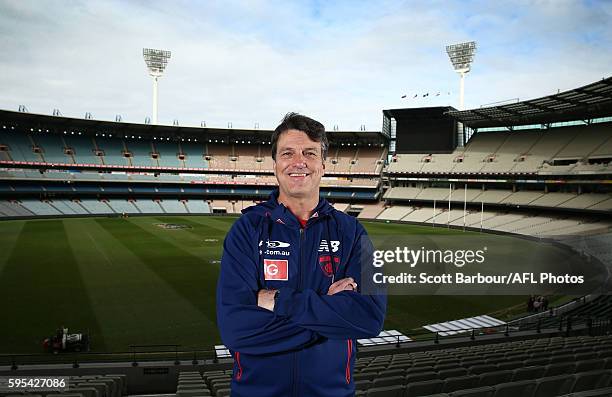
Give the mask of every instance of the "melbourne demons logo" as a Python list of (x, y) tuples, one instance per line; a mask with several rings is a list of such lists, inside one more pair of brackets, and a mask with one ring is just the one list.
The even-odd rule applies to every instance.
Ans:
[(340, 262), (340, 258), (336, 256), (325, 255), (321, 255), (319, 258), (319, 265), (324, 274), (328, 277), (332, 277), (336, 272)]
[(272, 259), (264, 259), (264, 280), (269, 280), (288, 281), (288, 260)]

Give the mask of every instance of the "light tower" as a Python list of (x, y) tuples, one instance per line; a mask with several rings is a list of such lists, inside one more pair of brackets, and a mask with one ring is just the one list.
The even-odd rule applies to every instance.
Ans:
[[(459, 109), (460, 110), (464, 110), (464, 80), (465, 76), (470, 70), (471, 65), (473, 61), (476, 50), (476, 42), (473, 41), (446, 46), (446, 51), (456, 72), (460, 75)], [(459, 139), (459, 146), (463, 146), (464, 142), (463, 124), (459, 123), (458, 129)]]
[(163, 74), (171, 55), (171, 51), (143, 48), (143, 56), (150, 74), (153, 78), (153, 112), (152, 123), (157, 125), (158, 121), (158, 80)]

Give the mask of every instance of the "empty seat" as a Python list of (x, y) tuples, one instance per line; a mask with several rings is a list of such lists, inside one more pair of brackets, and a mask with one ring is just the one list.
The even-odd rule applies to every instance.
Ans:
[(85, 383), (81, 383), (80, 385), (86, 385), (87, 387), (91, 387), (95, 388), (98, 392), (98, 397), (110, 397), (110, 390), (108, 384), (104, 382), (99, 381), (99, 379), (94, 379), (96, 380), (92, 380)]
[(368, 380), (355, 380), (354, 382), (356, 391), (357, 390), (366, 390), (370, 388), (372, 384), (372, 381)]
[(544, 397), (557, 396), (568, 393), (574, 383), (574, 377), (565, 375), (559, 375), (555, 376), (542, 378), (535, 380), (536, 386), (533, 397)]
[(211, 394), (205, 394), (211, 392), (207, 389), (193, 389), (195, 390), (181, 391), (176, 393), (176, 397), (193, 397), (206, 396)]
[(488, 372), (492, 372), (496, 370), (497, 368), (495, 365), (491, 364), (482, 364), (480, 365), (470, 366), (468, 370), (470, 374), (475, 374), (477, 375)]
[(438, 374), (436, 372), (430, 371), (428, 372), (422, 372), (414, 374), (411, 373), (406, 376), (406, 383), (410, 383), (415, 382), (430, 380), (438, 378)]
[(186, 391), (196, 390), (200, 390), (204, 389), (205, 390), (209, 390), (207, 386), (203, 384), (199, 385), (195, 385), (191, 384), (193, 385), (178, 385), (177, 388), (177, 392)]
[(567, 397), (571, 396), (572, 397), (612, 397), (612, 387), (605, 387), (607, 388), (602, 388), (594, 390), (585, 391), (572, 393), (568, 395), (567, 396)]
[(546, 366), (526, 366), (528, 367), (518, 368), (514, 370), (514, 374), (512, 380), (515, 381), (527, 380), (532, 379), (536, 379), (545, 376)]
[(575, 356), (572, 354), (563, 354), (565, 355), (556, 356), (551, 359), (551, 364), (554, 363), (568, 362), (572, 362), (576, 361)]
[(596, 370), (604, 369), (605, 364), (605, 360), (601, 359), (592, 359), (588, 360), (585, 360), (576, 362), (575, 371), (577, 373), (582, 372), (586, 372)]
[(578, 392), (595, 389), (603, 387), (608, 386), (612, 377), (612, 371), (608, 370), (597, 370), (586, 372), (578, 373), (574, 375), (575, 380), (573, 385), (572, 392)]
[(353, 378), (355, 381), (362, 380), (374, 381), (378, 376), (376, 373), (370, 373), (357, 373), (353, 375)]
[(546, 369), (544, 376), (549, 377), (547, 376), (552, 376), (564, 374), (569, 374), (574, 373), (575, 363), (571, 362), (563, 362), (561, 363), (550, 364), (545, 367)]
[(522, 361), (513, 361), (509, 362), (503, 362), (498, 364), (497, 366), (498, 370), (506, 370), (508, 369), (513, 370), (517, 368), (523, 367), (524, 365)]
[(399, 385), (403, 385), (405, 380), (404, 376), (391, 376), (389, 377), (384, 377), (375, 379), (372, 383), (372, 387), (377, 388), (389, 386)]
[(502, 370), (500, 371), (496, 371), (484, 373), (480, 375), (479, 386), (493, 386), (498, 384), (512, 381), (514, 374), (514, 370)]
[(373, 366), (369, 366), (364, 369), (370, 372), (379, 372), (387, 369), (387, 366), (375, 365)]
[(79, 386), (75, 387), (70, 387), (69, 390), (70, 393), (74, 393), (81, 394), (85, 397), (99, 397), (98, 392), (95, 388), (91, 387), (82, 386)]
[(442, 392), (451, 392), (463, 389), (468, 389), (473, 388), (478, 386), (479, 377), (475, 375), (464, 375), (466, 376), (451, 377), (444, 380), (444, 384), (442, 388)]
[(463, 366), (460, 363), (456, 362), (454, 363), (448, 363), (436, 364), (434, 367), (435, 370), (439, 372), (440, 371), (451, 369), (460, 368)]
[(524, 363), (525, 366), (544, 366), (550, 364), (552, 358), (548, 357), (544, 357), (542, 358), (534, 358), (525, 360)]
[(484, 386), (486, 387), (481, 387), (456, 391), (449, 394), (450, 397), (492, 397), (495, 392), (495, 388), (488, 386)]
[(219, 389), (216, 394), (217, 397), (227, 397), (231, 396), (231, 389), (227, 388), (223, 388), (225, 389)]
[(435, 368), (433, 366), (429, 365), (422, 365), (424, 366), (417, 365), (413, 365), (412, 367), (406, 370), (406, 374), (410, 374), (422, 372), (435, 372)]
[(467, 375), (468, 371), (464, 368), (460, 367), (458, 368), (443, 370), (438, 372), (438, 377), (441, 379), (446, 379), (446, 378), (462, 376)]
[(580, 361), (593, 359), (598, 357), (598, 353), (594, 352), (587, 352), (585, 353), (579, 353), (574, 355), (576, 361)]
[(504, 383), (494, 386), (495, 392), (494, 397), (513, 397), (532, 396), (536, 386), (536, 382), (533, 380), (524, 380), (526, 381), (510, 382)]
[(430, 380), (408, 383), (406, 386), (406, 396), (414, 397), (421, 396), (426, 396), (434, 394), (441, 392), (444, 381), (437, 379)]
[(393, 385), (395, 386), (376, 387), (372, 388), (367, 391), (367, 397), (404, 397), (404, 385)]
[(380, 372), (379, 375), (381, 377), (397, 376), (398, 375), (404, 376), (406, 371), (403, 369), (401, 369), (393, 367), (393, 369), (388, 369)]

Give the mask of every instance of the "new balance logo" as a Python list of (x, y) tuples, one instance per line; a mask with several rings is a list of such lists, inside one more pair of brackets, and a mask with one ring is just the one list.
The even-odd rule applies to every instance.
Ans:
[(334, 240), (329, 241), (329, 244), (327, 240), (321, 240), (318, 252), (330, 252), (330, 246), (331, 248), (331, 252), (335, 253), (336, 252), (338, 251), (340, 245), (340, 241)]

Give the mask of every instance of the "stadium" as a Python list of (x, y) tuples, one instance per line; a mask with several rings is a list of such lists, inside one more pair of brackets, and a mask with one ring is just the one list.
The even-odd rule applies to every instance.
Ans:
[[(215, 313), (215, 293), (225, 235), (243, 210), (267, 199), (276, 186), (271, 153), (272, 130), (161, 125), (155, 121), (143, 124), (30, 113), (22, 106), (19, 111), (0, 110), (0, 304), (4, 327), (0, 327), (0, 395), (108, 397), (133, 396), (228, 396), (236, 364), (219, 337)], [(320, 192), (336, 209), (359, 219), (377, 246), (406, 239), (416, 246), (460, 249), (471, 244), (485, 244), (499, 273), (509, 271), (516, 264), (563, 263), (609, 282), (612, 219), (612, 76), (547, 96), (469, 109), (441, 106), (380, 109), (381, 130), (328, 130), (330, 148)], [(527, 304), (530, 291), (489, 288), (487, 296), (470, 290), (390, 294), (384, 331), (376, 338), (358, 340), (353, 379), (357, 396), (612, 396), (612, 302), (606, 288), (546, 294), (546, 305), (538, 310)], [(66, 377), (69, 386), (61, 392), (13, 392), (2, 388), (4, 378)]]

